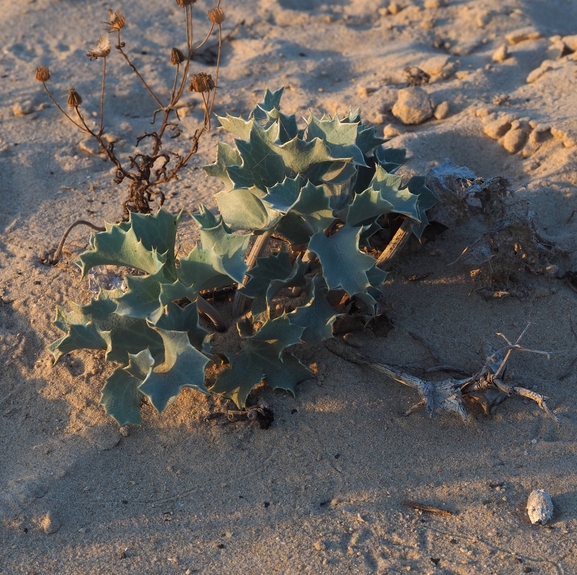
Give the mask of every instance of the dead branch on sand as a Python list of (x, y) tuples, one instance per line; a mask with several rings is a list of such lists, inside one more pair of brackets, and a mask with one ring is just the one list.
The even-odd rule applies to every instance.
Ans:
[(532, 400), (548, 415), (558, 422), (558, 418), (545, 404), (547, 397), (525, 388), (504, 383), (504, 376), (507, 362), (514, 351), (518, 351), (543, 355), (549, 359), (551, 354), (545, 351), (525, 348), (519, 344), (529, 327), (529, 323), (513, 344), (501, 333), (496, 334), (505, 340), (507, 344), (487, 357), (481, 370), (469, 377), (461, 379), (448, 378), (442, 381), (428, 381), (407, 373), (393, 366), (378, 362), (353, 350), (342, 341), (334, 338), (326, 341), (328, 350), (349, 362), (368, 366), (405, 385), (417, 389), (421, 397), (420, 401), (409, 409), (404, 415), (408, 415), (420, 407), (425, 406), (430, 417), (435, 417), (437, 412), (446, 412), (458, 414), (465, 422), (468, 418), (463, 399), (469, 399), (478, 403), (487, 415), (491, 414), (495, 407), (511, 396), (521, 396)]

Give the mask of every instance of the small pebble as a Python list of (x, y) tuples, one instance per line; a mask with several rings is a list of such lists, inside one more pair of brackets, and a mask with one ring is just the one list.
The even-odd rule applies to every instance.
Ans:
[(522, 127), (514, 128), (507, 132), (503, 138), (502, 145), (509, 153), (513, 154), (518, 152), (525, 144), (527, 140), (528, 136), (528, 131)]
[(400, 133), (398, 129), (391, 125), (388, 125), (384, 127), (383, 132), (383, 136), (386, 138), (392, 138), (398, 136), (400, 136)]
[(31, 114), (34, 110), (33, 106), (31, 102), (25, 102), (21, 103), (15, 103), (12, 107), (12, 112), (15, 117), (23, 117)]
[(509, 54), (508, 49), (506, 44), (503, 44), (494, 52), (492, 56), (492, 60), (496, 62), (502, 62), (506, 60), (509, 56)]
[(561, 40), (566, 47), (573, 52), (577, 52), (577, 35), (571, 35), (569, 36), (564, 36)]
[(405, 124), (410, 125), (414, 125), (422, 123), (432, 117), (434, 112), (431, 100), (427, 92), (423, 89), (417, 86), (413, 86), (399, 90), (397, 101), (392, 109), (392, 114)]
[(434, 116), (437, 120), (441, 120), (447, 118), (448, 115), (450, 110), (449, 105), (447, 101), (443, 101), (435, 108), (434, 112)]
[(477, 15), (477, 16), (475, 20), (478, 27), (481, 28), (485, 27), (489, 22), (491, 18), (490, 14), (488, 12), (484, 11)]
[(544, 60), (539, 67), (531, 71), (527, 77), (526, 80), (527, 83), (532, 83), (539, 79), (543, 75), (554, 66), (554, 62), (550, 60)]
[(542, 38), (542, 34), (534, 28), (522, 28), (524, 29), (514, 31), (506, 35), (506, 39), (509, 44), (514, 45), (525, 41), (534, 40)]
[(498, 139), (505, 135), (511, 128), (511, 125), (515, 118), (507, 114), (500, 117), (494, 120), (490, 121), (484, 125), (483, 130), (486, 135), (493, 139)]
[(47, 534), (52, 534), (58, 531), (61, 527), (61, 523), (57, 516), (54, 512), (50, 511), (41, 519), (40, 525), (41, 529)]

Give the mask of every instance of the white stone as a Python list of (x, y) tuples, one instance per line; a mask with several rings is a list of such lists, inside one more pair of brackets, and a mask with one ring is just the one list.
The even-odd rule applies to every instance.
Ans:
[(539, 490), (534, 490), (529, 496), (527, 503), (527, 513), (532, 524), (540, 523), (544, 525), (552, 518), (554, 509), (552, 500), (549, 494), (540, 488)]

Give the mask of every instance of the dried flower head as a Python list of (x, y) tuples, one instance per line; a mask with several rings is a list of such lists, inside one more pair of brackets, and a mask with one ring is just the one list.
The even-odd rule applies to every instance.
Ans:
[(87, 54), (90, 60), (101, 58), (106, 58), (110, 54), (111, 46), (110, 40), (108, 36), (103, 35), (98, 42)]
[(176, 2), (179, 6), (184, 7), (195, 3), (197, 1), (195, 0), (176, 0)]
[(211, 9), (208, 11), (208, 15), (210, 19), (214, 24), (219, 25), (224, 21), (225, 17), (225, 15), (223, 9), (219, 7), (218, 7)]
[(50, 78), (50, 74), (48, 66), (41, 66), (43, 67), (38, 67), (36, 70), (36, 80), (43, 83), (49, 80)]
[(185, 56), (181, 50), (175, 47), (174, 46), (171, 50), (170, 59), (170, 63), (173, 65), (177, 65), (181, 63), (185, 60)]
[(80, 95), (76, 92), (74, 88), (71, 88), (69, 92), (68, 98), (67, 101), (67, 105), (72, 108), (76, 108), (82, 104), (82, 99)]
[(189, 87), (190, 91), (193, 91), (201, 93), (210, 91), (216, 86), (213, 80), (211, 75), (204, 72), (201, 72), (194, 75), (191, 82)]
[(105, 29), (109, 32), (120, 31), (120, 29), (124, 27), (125, 23), (125, 19), (123, 15), (120, 11), (116, 12), (110, 9), (108, 9), (109, 16), (110, 22), (105, 24)]

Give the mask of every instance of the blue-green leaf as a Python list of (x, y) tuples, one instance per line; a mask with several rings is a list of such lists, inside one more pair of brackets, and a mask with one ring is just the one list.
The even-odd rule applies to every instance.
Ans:
[(208, 395), (208, 392), (204, 384), (204, 371), (208, 358), (192, 346), (186, 333), (178, 331), (166, 330), (154, 328), (163, 340), (165, 351), (165, 360), (163, 364), (154, 366), (138, 389), (147, 396), (160, 414), (173, 401), (184, 387), (190, 387)]
[(369, 225), (373, 223), (383, 214), (390, 213), (394, 207), (390, 202), (382, 198), (381, 191), (370, 187), (360, 194), (356, 194), (352, 203), (350, 204), (346, 218), (346, 224), (353, 227)]
[(250, 236), (244, 235), (233, 234), (227, 229), (221, 216), (216, 218), (203, 206), (201, 206), (201, 213), (193, 215), (200, 227), (200, 232), (201, 242), (203, 250), (211, 251), (220, 258), (221, 271), (226, 274), (234, 281), (241, 283), (246, 272), (246, 265), (244, 261), (244, 256), (250, 240)]
[(249, 189), (241, 188), (220, 192), (216, 194), (216, 200), (218, 204), (219, 210), (225, 222), (232, 230), (239, 231), (244, 231), (260, 229), (264, 229), (268, 227), (277, 215), (272, 210), (268, 210), (260, 198), (264, 196), (264, 192), (253, 186)]
[(359, 250), (359, 237), (363, 229), (362, 227), (351, 227), (345, 225), (337, 232), (328, 238), (322, 233), (318, 233), (311, 237), (309, 247), (318, 257), (323, 269), (323, 273), (329, 289), (342, 289), (352, 296), (365, 293), (370, 284), (367, 273), (375, 264), (375, 259)]
[(204, 166), (203, 167), (207, 175), (219, 178), (224, 184), (226, 190), (231, 190), (234, 188), (234, 184), (228, 174), (228, 166), (235, 165), (240, 165), (242, 162), (239, 152), (234, 148), (223, 142), (217, 142), (217, 158), (215, 163)]
[(121, 226), (106, 224), (106, 231), (91, 235), (91, 249), (78, 256), (83, 277), (93, 267), (100, 265), (114, 265), (132, 267), (153, 274), (159, 270), (166, 261), (166, 257), (156, 251), (147, 249), (142, 241), (138, 239), (132, 226), (128, 230), (124, 230)]
[(332, 326), (338, 315), (334, 309), (327, 300), (328, 289), (324, 278), (320, 275), (316, 275), (311, 283), (311, 296), (308, 303), (295, 309), (289, 316), (291, 323), (305, 328), (301, 338), (304, 343), (314, 345), (327, 338), (332, 337)]
[(209, 390), (213, 393), (222, 393), (234, 401), (239, 408), (244, 408), (246, 404), (246, 399), (253, 388), (263, 380), (274, 389), (279, 388), (289, 391), (294, 394), (294, 390), (297, 384), (311, 376), (311, 372), (295, 357), (286, 351), (286, 347), (300, 342), (304, 328), (292, 324), (286, 314), (274, 320), (268, 320), (256, 334), (245, 340), (245, 347), (237, 354), (225, 354), (230, 367), (220, 373), (214, 386)]
[(316, 138), (322, 139), (327, 147), (333, 159), (349, 159), (358, 165), (365, 166), (366, 164), (363, 152), (357, 145), (357, 131), (358, 125), (346, 122), (342, 123), (336, 116), (331, 120), (320, 120), (311, 115), (308, 120), (307, 136), (310, 141)]
[(100, 404), (104, 406), (106, 413), (115, 419), (120, 426), (131, 424), (141, 424), (140, 405), (144, 395), (138, 388), (150, 372), (155, 361), (147, 348), (136, 355), (129, 355), (129, 365), (124, 368), (118, 368), (107, 378), (106, 383), (102, 390)]
[(380, 166), (377, 166), (371, 184), (372, 188), (380, 193), (381, 199), (389, 202), (392, 206), (392, 212), (405, 215), (420, 223), (420, 212), (418, 206), (419, 195), (412, 194), (408, 188), (401, 188), (402, 178), (389, 173)]

